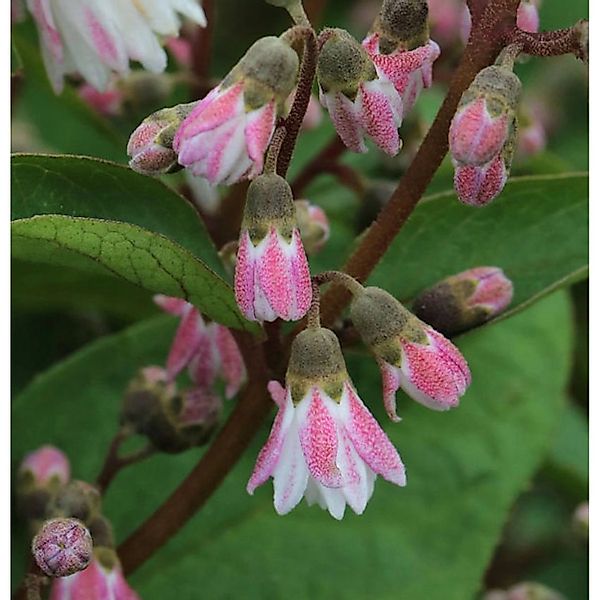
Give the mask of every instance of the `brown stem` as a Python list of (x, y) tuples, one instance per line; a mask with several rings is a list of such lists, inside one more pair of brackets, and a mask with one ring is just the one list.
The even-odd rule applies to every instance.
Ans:
[(197, 465), (161, 507), (126, 540), (118, 549), (125, 573), (129, 574), (146, 561), (159, 548), (165, 543), (188, 521), (207, 500), (220, 484), (247, 447), (272, 407), (272, 403), (266, 392), (269, 375), (262, 347), (248, 336), (240, 334), (236, 336), (249, 372), (249, 382), (245, 389), (239, 402), (226, 423)]
[(321, 21), (321, 18), (327, 3), (327, 0), (305, 0), (305, 10), (307, 15), (310, 22), (316, 25)]
[(507, 42), (511, 44), (520, 44), (523, 52), (530, 55), (543, 57), (573, 54), (584, 61), (585, 57), (585, 49), (582, 47), (581, 26), (587, 22), (583, 21), (573, 27), (547, 32), (532, 33), (524, 31), (518, 28), (514, 28), (507, 36)]
[[(514, 28), (519, 0), (494, 0), (487, 5), (478, 24), (474, 29), (459, 65), (452, 79), (449, 91), (429, 131), (411, 164), (393, 194), (346, 263), (342, 270), (360, 281), (364, 281), (379, 262), (419, 201), (447, 152), (449, 126), (462, 94), (479, 71), (492, 63), (504, 45), (503, 40), (507, 32)], [(331, 325), (340, 314), (349, 301), (349, 292), (340, 286), (335, 286), (323, 296), (321, 318), (326, 325)]]
[(203, 0), (202, 5), (207, 21), (207, 26), (203, 28), (197, 25), (192, 44), (192, 70), (194, 74), (194, 84), (192, 94), (194, 98), (202, 98), (210, 91), (211, 87), (209, 81), (209, 73), (212, 56), (212, 45), (214, 29), (214, 0)]
[(486, 7), (490, 0), (467, 0), (467, 4), (471, 17), (472, 29), (476, 27), (479, 22), (484, 11)]
[(324, 171), (323, 165), (333, 163), (345, 152), (346, 147), (337, 135), (312, 159), (311, 159), (294, 180), (291, 185), (295, 198), (301, 197), (305, 188), (310, 184), (313, 179)]
[(317, 65), (317, 42), (315, 33), (310, 27), (298, 27), (293, 28), (304, 36), (304, 47), (297, 88), (293, 103), (288, 116), (285, 120), (286, 135), (279, 153), (277, 165), (277, 173), (283, 177), (286, 175), (293, 153), (300, 128), (308, 107)]

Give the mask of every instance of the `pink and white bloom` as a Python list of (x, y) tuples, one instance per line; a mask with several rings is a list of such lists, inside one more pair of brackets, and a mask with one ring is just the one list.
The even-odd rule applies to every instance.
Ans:
[(63, 90), (63, 79), (66, 74), (78, 72), (96, 89), (104, 91), (113, 72), (122, 76), (128, 74), (130, 60), (139, 61), (145, 69), (154, 72), (162, 72), (166, 67), (167, 59), (158, 36), (177, 36), (181, 25), (180, 14), (203, 26), (206, 22), (204, 13), (197, 0), (78, 0), (27, 0), (27, 5), (34, 18), (41, 38), (42, 54), (48, 75), (56, 94)]
[(42, 487), (54, 480), (64, 485), (70, 480), (71, 473), (69, 460), (64, 453), (57, 448), (51, 445), (45, 445), (26, 455), (19, 468), (19, 472), (21, 476), (29, 473), (32, 477), (36, 485)]
[(243, 179), (251, 179), (262, 172), (265, 152), (274, 132), (277, 117), (283, 113), (284, 103), (294, 87), (298, 70), (298, 56), (286, 42), (277, 37), (265, 37), (254, 43), (246, 54), (222, 82), (197, 104), (178, 130), (172, 146), (179, 156), (179, 163), (196, 175), (204, 177), (212, 184), (232, 184)]
[(463, 203), (472, 206), (483, 206), (487, 204), (497, 197), (503, 189), (508, 177), (508, 170), (502, 154), (498, 154), (495, 158), (488, 163), (480, 166), (469, 165), (463, 166), (455, 165), (454, 186), (459, 200)]
[(306, 314), (310, 306), (312, 294), (309, 267), (299, 231), (291, 189), (283, 178), (274, 174), (264, 174), (254, 180), (248, 190), (239, 241), (234, 280), (234, 286), (237, 303), (242, 313), (247, 319), (255, 321), (273, 321), (278, 318), (288, 321), (299, 320)]
[[(401, 487), (406, 484), (405, 469), (398, 453), (356, 392), (344, 367), (339, 344), (332, 331), (316, 328), (303, 331), (296, 339), (301, 346), (313, 344), (314, 360), (324, 355), (324, 364), (305, 365), (311, 360), (303, 350), (304, 362), (296, 360), (294, 344), (285, 389), (276, 381), (270, 381), (269, 390), (279, 409), (269, 437), (259, 455), (247, 488), (250, 495), (260, 485), (273, 477), (275, 510), (280, 514), (287, 514), (305, 497), (309, 505), (317, 504), (337, 519), (342, 519), (347, 503), (356, 514), (362, 514), (373, 492), (377, 475)], [(322, 371), (311, 379), (305, 376), (309, 373), (315, 374), (315, 369)]]
[(94, 550), (94, 558), (89, 566), (85, 569), (67, 577), (54, 578), (50, 592), (49, 600), (140, 600), (139, 596), (128, 584), (123, 575), (116, 553), (110, 549), (101, 547)]
[(403, 116), (407, 115), (414, 105), (422, 90), (431, 86), (433, 64), (440, 54), (440, 48), (436, 42), (429, 40), (424, 44), (413, 49), (407, 50), (401, 47), (388, 54), (381, 53), (379, 34), (375, 32), (366, 37), (362, 44), (373, 61), (380, 79), (387, 79), (392, 83), (402, 99), (403, 111)]
[(377, 287), (366, 287), (359, 293), (355, 291), (350, 310), (353, 323), (365, 343), (375, 355), (381, 370), (383, 382), (384, 405), (390, 418), (395, 421), (400, 420), (396, 412), (396, 392), (400, 387), (414, 400), (434, 410), (446, 410), (458, 406), (459, 400), (472, 381), (468, 365), (458, 349), (441, 334), (412, 314), (389, 293)]
[(167, 362), (167, 376), (172, 381), (186, 366), (193, 382), (199, 387), (208, 389), (214, 385), (217, 379), (223, 379), (226, 385), (225, 396), (229, 399), (236, 395), (246, 379), (246, 369), (238, 346), (228, 328), (215, 322), (206, 323), (197, 308), (183, 299), (161, 295), (156, 295), (154, 299), (157, 305), (170, 314), (180, 317), (180, 323), (172, 343)]
[(329, 238), (330, 232), (330, 225), (325, 211), (320, 207), (311, 203), (307, 200), (296, 200), (295, 203), (298, 223), (302, 241), (307, 254), (311, 255), (321, 250)]

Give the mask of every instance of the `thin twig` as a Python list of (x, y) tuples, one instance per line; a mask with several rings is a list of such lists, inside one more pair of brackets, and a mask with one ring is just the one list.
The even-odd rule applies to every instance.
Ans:
[(545, 57), (572, 54), (583, 60), (586, 59), (581, 37), (581, 26), (587, 22), (581, 21), (576, 26), (548, 32), (533, 33), (524, 31), (518, 28), (514, 28), (507, 36), (507, 43), (514, 44), (520, 44), (524, 53), (535, 56)]

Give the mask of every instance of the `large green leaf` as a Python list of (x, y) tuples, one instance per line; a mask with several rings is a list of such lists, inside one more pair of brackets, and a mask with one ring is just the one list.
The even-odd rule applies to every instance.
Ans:
[[(267, 424), (249, 451), (201, 513), (131, 580), (146, 600), (161, 599), (174, 592), (180, 600), (196, 599), (199, 592), (212, 599), (237, 597), (252, 598), (406, 598), (412, 600), (468, 600), (476, 592), (511, 504), (530, 478), (550, 440), (562, 408), (571, 346), (569, 306), (565, 295), (555, 295), (530, 310), (498, 326), (466, 335), (460, 343), (473, 371), (473, 384), (458, 410), (437, 414), (407, 400), (400, 401), (401, 424), (389, 424), (379, 404), (380, 384), (373, 360), (348, 355), (349, 368), (357, 387), (399, 449), (408, 468), (408, 485), (404, 490), (378, 480), (373, 498), (362, 518), (349, 513), (340, 524), (318, 509), (301, 505), (285, 518), (274, 514), (270, 483), (249, 498), (243, 490), (259, 447), (268, 433)], [(98, 471), (106, 445), (114, 431), (122, 389), (138, 366), (164, 360), (166, 346), (175, 326), (173, 320), (163, 318), (135, 326), (118, 335), (98, 341), (34, 381), (13, 403), (14, 460), (41, 443), (52, 442), (70, 453), (75, 477), (93, 478)], [(157, 456), (121, 474), (107, 495), (105, 510), (112, 519), (122, 540), (165, 498), (198, 458), (198, 450), (177, 457)]]
[(210, 317), (229, 326), (256, 331), (256, 325), (245, 320), (238, 311), (231, 287), (216, 273), (224, 273), (221, 261), (198, 215), (187, 201), (159, 181), (136, 173), (125, 167), (91, 158), (59, 156), (17, 155), (13, 157), (13, 257), (32, 262), (70, 267), (102, 276), (109, 272), (150, 291), (186, 297)]
[[(415, 210), (369, 279), (369, 284), (382, 286), (406, 302), (412, 300), (419, 292), (445, 277), (476, 266), (501, 266), (514, 284), (514, 299), (505, 316), (514, 313), (554, 290), (587, 276), (588, 254), (588, 178), (586, 174), (563, 175), (515, 178), (510, 180), (501, 196), (486, 207), (476, 208), (461, 205), (452, 191), (425, 198)], [(317, 268), (334, 268), (344, 247), (351, 243), (350, 223), (343, 221), (343, 211), (348, 212), (348, 195), (328, 197), (322, 188), (320, 195), (314, 194), (318, 203), (323, 197), (323, 203), (336, 217), (333, 227), (331, 252), (326, 248), (322, 255), (315, 258)]]

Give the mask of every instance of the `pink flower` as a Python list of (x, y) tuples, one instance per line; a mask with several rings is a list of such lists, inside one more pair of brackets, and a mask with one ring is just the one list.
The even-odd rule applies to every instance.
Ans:
[(524, 31), (532, 33), (538, 32), (540, 23), (538, 8), (534, 0), (522, 0), (517, 9), (517, 17), (516, 22), (518, 27)]
[(94, 550), (94, 558), (87, 568), (72, 575), (53, 580), (49, 600), (139, 600), (139, 596), (128, 585), (123, 575), (116, 553), (110, 549), (101, 547)]
[(290, 187), (283, 178), (273, 174), (265, 174), (254, 180), (248, 190), (244, 215), (240, 235), (234, 281), (236, 299), (241, 311), (247, 319), (257, 321), (273, 321), (278, 318), (289, 321), (299, 320), (307, 313), (311, 300), (311, 288), (310, 273), (297, 222), (296, 211)]
[(437, 43), (430, 39), (425, 44), (409, 50), (400, 47), (387, 55), (380, 51), (379, 33), (372, 33), (363, 40), (363, 45), (374, 63), (380, 78), (389, 80), (400, 95), (403, 103), (403, 116), (407, 115), (414, 105), (422, 90), (431, 86), (432, 82), (432, 72), (433, 64), (440, 54), (440, 49)]
[(154, 300), (164, 311), (181, 318), (180, 324), (173, 340), (167, 361), (167, 376), (172, 380), (187, 366), (192, 380), (196, 385), (205, 388), (211, 388), (219, 377), (226, 382), (225, 396), (229, 399), (236, 395), (246, 378), (246, 369), (240, 352), (236, 342), (228, 328), (215, 322), (206, 324), (199, 311), (191, 304), (182, 299), (160, 295), (155, 295)]
[(321, 250), (329, 238), (330, 230), (329, 222), (325, 211), (320, 207), (311, 203), (306, 200), (295, 200), (298, 223), (302, 241), (307, 254), (310, 255), (316, 253)]
[(481, 166), (456, 166), (454, 178), (454, 186), (459, 200), (465, 204), (473, 206), (484, 206), (498, 196), (503, 189), (508, 177), (508, 172), (504, 159), (500, 153), (491, 161)]
[(352, 301), (350, 312), (353, 323), (363, 340), (376, 357), (382, 373), (384, 402), (387, 413), (392, 420), (397, 421), (395, 393), (401, 387), (414, 400), (434, 410), (445, 410), (457, 406), (471, 381), (468, 365), (457, 348), (441, 334), (412, 314), (389, 293), (379, 288), (367, 287), (360, 293), (356, 293)]
[(221, 84), (200, 101), (178, 130), (173, 143), (180, 164), (190, 169), (193, 174), (203, 176), (212, 184), (232, 184), (243, 179), (252, 178), (262, 172), (265, 152), (274, 132), (277, 116), (283, 111), (283, 104), (295, 85), (298, 68), (298, 57), (288, 44), (276, 37), (266, 37), (257, 41)]
[[(342, 519), (347, 503), (356, 514), (362, 514), (373, 492), (377, 475), (399, 486), (406, 485), (405, 468), (396, 450), (357, 394), (345, 369), (338, 341), (333, 332), (320, 328), (304, 330), (294, 341), (285, 389), (276, 381), (269, 382), (269, 390), (278, 407), (278, 413), (266, 444), (261, 451), (246, 490), (251, 494), (270, 477), (273, 477), (275, 510), (282, 515), (288, 513), (305, 497), (309, 505), (317, 504), (337, 519)], [(305, 349), (312, 353), (311, 359), (318, 361), (307, 368), (310, 359)], [(312, 380), (306, 377), (307, 371), (313, 374)], [(315, 367), (322, 371), (315, 377)], [(304, 363), (296, 353), (304, 356)]]
[(68, 459), (65, 454), (53, 446), (49, 445), (45, 445), (27, 455), (21, 464), (19, 470), (21, 476), (30, 473), (36, 485), (40, 486), (44, 486), (54, 480), (62, 484), (68, 483), (70, 476), (70, 464)]

